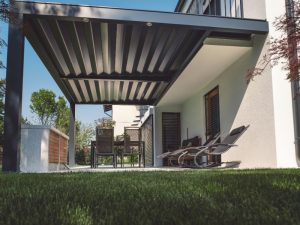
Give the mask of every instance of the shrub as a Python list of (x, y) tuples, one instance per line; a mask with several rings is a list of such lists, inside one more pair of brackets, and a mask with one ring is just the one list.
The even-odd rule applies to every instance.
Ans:
[(85, 165), (86, 163), (86, 159), (84, 150), (80, 149), (78, 150), (76, 150), (75, 159), (75, 163), (81, 165)]

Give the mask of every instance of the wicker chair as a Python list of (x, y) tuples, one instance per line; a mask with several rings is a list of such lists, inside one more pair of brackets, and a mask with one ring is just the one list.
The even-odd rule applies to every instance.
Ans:
[(98, 158), (101, 157), (112, 157), (113, 159), (113, 167), (116, 167), (116, 154), (114, 151), (114, 143), (113, 145), (114, 139), (114, 132), (113, 128), (109, 129), (105, 128), (96, 128), (96, 140), (95, 155), (94, 159), (95, 161), (94, 165), (97, 166), (98, 166)]
[(134, 166), (134, 157), (138, 155), (138, 159), (139, 167), (141, 167), (142, 145), (141, 139), (141, 132), (140, 128), (129, 127), (125, 127), (124, 130), (124, 150), (122, 154), (122, 158), (126, 156), (130, 156), (131, 166)]

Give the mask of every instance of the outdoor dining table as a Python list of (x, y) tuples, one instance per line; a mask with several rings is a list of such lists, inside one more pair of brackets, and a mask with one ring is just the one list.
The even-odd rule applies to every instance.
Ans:
[[(91, 143), (91, 168), (96, 168), (96, 159), (95, 155), (96, 151), (96, 143), (97, 142), (93, 141)], [(144, 150), (143, 152), (144, 146), (143, 148), (144, 142), (142, 141), (130, 141), (129, 144), (130, 147), (137, 146), (141, 146), (141, 153), (139, 159), (139, 167), (141, 167), (141, 157), (145, 158), (144, 157)], [(117, 151), (117, 156), (122, 154), (125, 149), (124, 141), (114, 141), (113, 144), (113, 146), (118, 148)], [(123, 158), (121, 155), (121, 167), (124, 166), (123, 163)], [(117, 168), (117, 163), (116, 166)]]
[[(124, 155), (131, 155), (131, 156), (135, 153), (130, 152), (126, 152), (126, 149), (125, 142), (123, 141), (114, 141), (114, 147), (118, 147), (117, 151), (117, 155), (121, 155), (121, 167), (124, 167), (123, 158)], [(139, 167), (141, 167), (141, 157), (145, 156), (144, 155), (143, 147), (144, 143), (143, 141), (128, 141), (126, 144), (127, 144), (129, 148), (136, 147), (140, 147), (139, 151), (137, 153), (139, 156)], [(134, 163), (130, 164), (133, 166), (134, 166)]]

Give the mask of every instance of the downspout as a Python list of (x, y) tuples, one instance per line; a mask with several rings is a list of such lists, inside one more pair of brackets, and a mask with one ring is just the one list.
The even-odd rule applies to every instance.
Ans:
[[(300, 89), (299, 80), (295, 80), (297, 81), (291, 81), (292, 100), (293, 110), (294, 128), (295, 138), (295, 142), (296, 158), (298, 166), (300, 166), (300, 92), (299, 94)], [(293, 27), (289, 26), (288, 27), (287, 33), (289, 37), (296, 27), (296, 25), (293, 20), (294, 15), (293, 11), (294, 5), (294, 1), (292, 0), (285, 0), (286, 6), (286, 13), (287, 17), (291, 19), (293, 23), (292, 22), (292, 26)], [(289, 57), (289, 64), (293, 64), (294, 60), (298, 60), (297, 45), (297, 41), (294, 39), (288, 38), (288, 44), (294, 51), (293, 50), (293, 55)], [(298, 73), (299, 69), (294, 72)], [(298, 77), (299, 74), (294, 74)], [(289, 72), (293, 72), (295, 71), (291, 71)]]

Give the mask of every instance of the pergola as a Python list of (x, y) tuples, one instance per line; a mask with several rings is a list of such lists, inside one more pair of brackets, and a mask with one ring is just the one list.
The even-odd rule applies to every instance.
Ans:
[(24, 51), (24, 36), (29, 41), (68, 100), (71, 108), (69, 142), (69, 163), (74, 165), (75, 147), (75, 104), (113, 104), (156, 105), (197, 53), (207, 37), (216, 37), (240, 39), (250, 39), (252, 34), (265, 34), (269, 31), (267, 21), (236, 18), (232, 18), (151, 11), (133, 10), (102, 7), (32, 2), (16, 2), (14, 8), (17, 21), (9, 25), (6, 96), (5, 115), (5, 137), (3, 171), (19, 171), (22, 92)]

